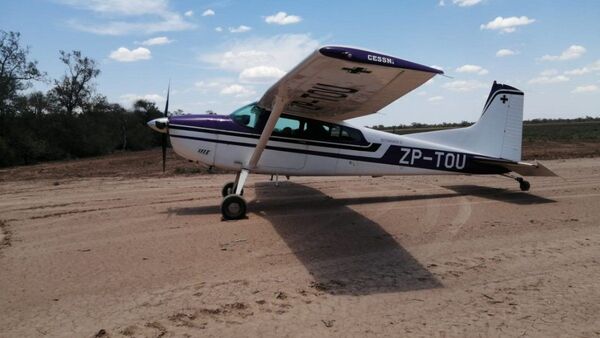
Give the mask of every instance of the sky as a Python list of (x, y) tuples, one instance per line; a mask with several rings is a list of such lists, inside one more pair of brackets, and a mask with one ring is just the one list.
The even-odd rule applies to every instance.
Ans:
[[(319, 46), (338, 45), (359, 47), (442, 69), (448, 77), (439, 76), (375, 114), (349, 121), (358, 125), (394, 125), (398, 124), (473, 121), (477, 120), (494, 79), (525, 91), (525, 118), (564, 118), (600, 115), (600, 0), (483, 0), (325, 1), (259, 1), (229, 0), (217, 1), (167, 0), (21, 0), (0, 2), (0, 30), (21, 32), (21, 42), (31, 48), (30, 56), (51, 79), (61, 77), (66, 70), (59, 60), (59, 50), (77, 50), (98, 61), (101, 73), (96, 82), (96, 91), (129, 108), (137, 98), (145, 98), (164, 106), (167, 84), (171, 81), (170, 110), (180, 109), (187, 113), (204, 113), (207, 109), (225, 115), (244, 104), (258, 100), (273, 83)], [(37, 83), (33, 89), (46, 90), (50, 84)]]

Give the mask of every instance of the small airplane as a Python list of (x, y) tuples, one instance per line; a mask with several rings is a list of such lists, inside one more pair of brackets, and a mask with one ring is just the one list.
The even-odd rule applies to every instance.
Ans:
[(362, 49), (334, 46), (326, 46), (316, 50), (268, 89), (259, 101), (240, 108), (229, 115), (194, 115), (168, 116), (168, 94), (164, 117), (147, 122), (151, 128), (163, 134), (163, 171), (165, 163), (166, 140), (168, 136), (175, 152), (185, 158), (209, 166), (238, 172), (234, 180), (223, 187), (221, 209), (224, 220), (245, 218), (247, 204), (242, 196), (245, 183), (249, 173), (294, 176), (355, 175), (375, 176), (394, 175), (487, 174), (507, 176), (516, 180), (523, 191), (529, 190), (531, 184), (520, 176), (556, 176), (553, 172), (537, 162), (533, 164), (521, 162), (522, 126), (524, 93), (511, 86), (494, 82), (480, 118), (474, 125), (463, 128), (398, 135), (351, 125), (343, 120), (375, 113), (444, 71), (390, 56)]

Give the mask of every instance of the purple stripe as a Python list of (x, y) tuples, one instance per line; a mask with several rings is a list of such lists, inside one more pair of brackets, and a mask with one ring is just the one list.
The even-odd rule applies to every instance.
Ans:
[(234, 122), (229, 116), (215, 115), (183, 115), (179, 116), (171, 116), (169, 119), (169, 123), (189, 126), (223, 130), (226, 131), (230, 131), (248, 133), (256, 133), (256, 131), (250, 128), (242, 126)]

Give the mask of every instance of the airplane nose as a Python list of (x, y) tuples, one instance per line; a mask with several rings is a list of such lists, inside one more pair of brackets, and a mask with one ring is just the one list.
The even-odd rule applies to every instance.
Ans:
[(154, 119), (148, 122), (147, 125), (154, 130), (161, 133), (166, 133), (168, 128), (168, 118), (166, 117), (162, 117), (164, 118), (160, 118)]

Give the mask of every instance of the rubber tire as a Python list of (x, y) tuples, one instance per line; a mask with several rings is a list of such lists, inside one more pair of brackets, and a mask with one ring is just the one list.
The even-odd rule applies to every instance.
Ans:
[(530, 183), (528, 181), (522, 180), (519, 183), (520, 190), (523, 191), (529, 191), (530, 187)]
[[(233, 190), (234, 182), (229, 182), (225, 184), (222, 189), (222, 197), (226, 197), (227, 196), (235, 193)], [(243, 188), (240, 195), (243, 195), (244, 191)]]
[(221, 209), (222, 215), (225, 220), (235, 220), (245, 218), (246, 214), (246, 203), (243, 197), (235, 194), (230, 194), (224, 198), (221, 205)]

